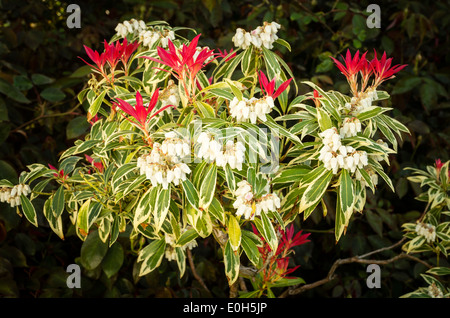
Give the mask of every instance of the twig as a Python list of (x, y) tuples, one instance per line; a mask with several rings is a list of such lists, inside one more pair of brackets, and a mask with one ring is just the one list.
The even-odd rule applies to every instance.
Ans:
[(335, 271), (340, 265), (352, 263), (370, 264), (385, 265), (396, 261), (403, 258), (408, 258), (424, 265), (429, 268), (433, 268), (431, 265), (411, 255), (404, 253), (399, 254), (387, 260), (383, 260), (365, 259), (367, 257), (374, 254), (379, 253), (383, 251), (392, 249), (400, 245), (404, 242), (405, 238), (396, 243), (390, 246), (379, 249), (363, 255), (357, 256), (352, 257), (344, 259), (339, 259), (334, 262), (328, 273), (326, 277), (320, 280), (310, 284), (304, 285), (300, 287), (296, 288), (290, 288), (284, 291), (279, 297), (284, 298), (288, 296), (296, 295), (304, 292), (327, 283), (335, 279), (336, 278)]
[(188, 259), (191, 269), (192, 273), (194, 277), (207, 292), (210, 293), (209, 289), (208, 288), (201, 277), (198, 274), (195, 268), (195, 266), (193, 262), (192, 253), (190, 249), (187, 249), (187, 255)]

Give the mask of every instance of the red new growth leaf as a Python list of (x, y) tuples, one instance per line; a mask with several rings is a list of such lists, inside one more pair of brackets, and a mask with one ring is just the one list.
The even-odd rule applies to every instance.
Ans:
[(344, 65), (332, 56), (331, 58), (342, 73), (345, 76), (349, 79), (351, 78), (359, 72), (363, 67), (366, 60), (365, 56), (366, 56), (367, 52), (365, 52), (360, 58), (359, 53), (359, 49), (356, 53), (353, 58), (352, 58), (350, 50), (347, 50), (345, 59), (341, 54), (341, 56), (344, 60), (345, 65)]
[(222, 58), (225, 59), (226, 62), (236, 57), (236, 53), (235, 51), (234, 53), (232, 48), (228, 53), (227, 50), (224, 50), (223, 53), (220, 49), (218, 49), (219, 53), (218, 52), (217, 56)]
[(261, 71), (260, 74), (260, 81), (261, 91), (266, 93), (265, 94), (265, 95), (270, 96), (274, 99), (278, 97), (281, 93), (285, 91), (289, 85), (292, 79), (292, 78), (289, 79), (281, 84), (275, 92), (274, 93), (275, 87), (275, 78), (273, 79), (269, 82), (265, 74)]
[(97, 162), (94, 161), (93, 158), (86, 154), (85, 153), (85, 157), (87, 161), (91, 164), (101, 173), (102, 173), (104, 169), (103, 165), (101, 161)]
[(159, 59), (147, 56), (142, 57), (167, 66), (171, 68), (171, 70), (159, 69), (170, 73), (178, 79), (183, 79), (187, 73), (191, 79), (195, 78), (200, 69), (207, 65), (211, 60), (207, 62), (205, 61), (214, 56), (214, 51), (205, 48), (198, 52), (197, 47), (198, 41), (201, 34), (198, 34), (187, 47), (184, 43), (181, 48), (177, 49), (170, 39), (168, 42), (168, 51), (160, 47), (157, 47), (157, 51)]
[(393, 78), (395, 74), (407, 66), (408, 65), (399, 65), (391, 66), (392, 58), (386, 58), (386, 52), (384, 52), (380, 60), (377, 59), (377, 54), (375, 50), (375, 55), (374, 59), (370, 62), (370, 66), (375, 76), (375, 82), (374, 86), (377, 86), (386, 80)]
[(48, 165), (51, 170), (54, 170), (58, 172), (53, 174), (56, 178), (57, 178), (61, 179), (64, 183), (64, 181), (67, 177), (68, 176), (64, 174), (64, 170), (63, 169), (59, 170), (55, 167), (50, 164), (48, 164)]
[(117, 102), (113, 102), (113, 106), (120, 108), (123, 111), (134, 118), (134, 121), (129, 118), (124, 116), (128, 120), (142, 130), (146, 131), (147, 122), (161, 112), (170, 107), (177, 107), (173, 105), (168, 105), (163, 107), (156, 112), (152, 113), (158, 101), (159, 91), (157, 88), (153, 94), (151, 100), (146, 108), (143, 104), (143, 99), (140, 93), (136, 91), (136, 104), (134, 108), (127, 102), (119, 98), (116, 98)]

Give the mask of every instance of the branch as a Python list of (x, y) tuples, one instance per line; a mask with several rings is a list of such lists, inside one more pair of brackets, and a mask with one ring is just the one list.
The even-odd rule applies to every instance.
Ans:
[(403, 258), (408, 258), (424, 265), (429, 268), (433, 268), (431, 265), (411, 255), (404, 253), (402, 253), (391, 258), (386, 260), (364, 259), (369, 256), (383, 251), (392, 249), (402, 244), (406, 238), (404, 238), (396, 243), (390, 246), (379, 249), (363, 255), (357, 256), (352, 257), (344, 259), (339, 259), (334, 262), (328, 273), (326, 277), (320, 280), (310, 284), (304, 285), (300, 287), (296, 288), (290, 288), (284, 291), (279, 297), (284, 298), (288, 296), (296, 295), (304, 292), (327, 283), (335, 279), (336, 278), (335, 271), (340, 265), (352, 263), (370, 264), (385, 265), (396, 261)]
[(203, 280), (198, 274), (195, 268), (195, 266), (193, 262), (192, 253), (190, 249), (187, 249), (187, 253), (188, 259), (191, 269), (192, 273), (194, 277), (207, 292), (210, 293), (210, 292)]

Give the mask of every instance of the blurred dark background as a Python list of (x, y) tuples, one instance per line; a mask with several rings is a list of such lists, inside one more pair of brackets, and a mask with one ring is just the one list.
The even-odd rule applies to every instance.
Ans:
[[(16, 182), (19, 174), (30, 163), (57, 164), (59, 153), (69, 147), (89, 129), (83, 105), (78, 105), (77, 94), (87, 82), (89, 69), (77, 56), (85, 57), (83, 45), (100, 50), (103, 39), (111, 39), (117, 23), (134, 18), (146, 21), (165, 20), (173, 27), (180, 26), (193, 28), (202, 34), (200, 45), (229, 50), (234, 46), (231, 40), (237, 27), (251, 30), (266, 21), (275, 21), (283, 26), (277, 35), (291, 44), (292, 52), (277, 44), (275, 50), (291, 68), (297, 81), (310, 80), (327, 89), (349, 91), (345, 80), (328, 56), (338, 56), (348, 49), (367, 51), (370, 58), (375, 48), (380, 57), (383, 51), (393, 58), (393, 64), (409, 64), (396, 78), (385, 83), (383, 88), (391, 94), (391, 100), (383, 105), (394, 108), (391, 114), (410, 129), (412, 135), (404, 135), (396, 155), (391, 157), (391, 164), (387, 169), (397, 189), (394, 194), (381, 182), (375, 195), (369, 195), (365, 213), (354, 217), (345, 237), (336, 245), (334, 241), (333, 220), (316, 213), (300, 226), (311, 234), (311, 242), (298, 248), (292, 258), (292, 265), (302, 265), (294, 274), (303, 278), (309, 283), (325, 277), (334, 260), (364, 253), (392, 244), (401, 238), (401, 224), (416, 219), (426, 205), (414, 199), (421, 189), (407, 181), (405, 167), (423, 167), (433, 164), (435, 159), (448, 160), (450, 135), (449, 68), (450, 1), (248, 1), (222, 0), (164, 1), (145, 1), (133, 0), (109, 1), (1, 0), (0, 5), (0, 177)], [(179, 280), (175, 264), (164, 261), (160, 269), (142, 278), (136, 276), (136, 257), (125, 236), (119, 239), (121, 246), (114, 251), (122, 256), (123, 261), (113, 264), (117, 269), (113, 275), (106, 275), (101, 266), (93, 270), (83, 270), (82, 290), (68, 289), (66, 285), (66, 265), (79, 261), (81, 242), (70, 230), (63, 242), (47, 227), (36, 228), (20, 217), (6, 204), (0, 202), (0, 297), (189, 297), (203, 296), (228, 297), (227, 284), (218, 248), (211, 239), (202, 240), (193, 252), (197, 270), (212, 292), (206, 295), (188, 270), (184, 277)], [(367, 289), (365, 282), (367, 274), (363, 265), (344, 265), (337, 270), (338, 279), (301, 295), (301, 297), (397, 297), (425, 285), (419, 275), (427, 268), (406, 259), (382, 267), (382, 289)], [(366, 26), (367, 6), (371, 3), (379, 4), (381, 11), (381, 28), (370, 29)], [(69, 15), (65, 10), (71, 2), (81, 6), (81, 28), (69, 29), (65, 23)], [(387, 258), (397, 253), (398, 249), (377, 256)], [(433, 255), (423, 254), (422, 259), (434, 263)], [(193, 38), (192, 31), (180, 31), (181, 35)], [(300, 85), (300, 94), (310, 90), (304, 85)]]

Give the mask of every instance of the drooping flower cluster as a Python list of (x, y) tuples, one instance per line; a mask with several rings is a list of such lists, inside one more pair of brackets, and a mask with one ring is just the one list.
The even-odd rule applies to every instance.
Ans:
[[(180, 102), (180, 98), (179, 94), (178, 87), (174, 82), (173, 80), (169, 80), (167, 86), (163, 89), (160, 90), (159, 96), (159, 100), (161, 103), (161, 107), (163, 108), (167, 106), (172, 105), (173, 105), (175, 109), (179, 104)], [(170, 107), (166, 109), (168, 113), (171, 113), (171, 109)]]
[(260, 99), (253, 97), (249, 99), (243, 96), (242, 100), (237, 99), (239, 98), (234, 97), (229, 106), (230, 110), (230, 115), (235, 118), (237, 122), (247, 122), (249, 121), (254, 124), (256, 123), (258, 118), (264, 123), (267, 119), (266, 115), (269, 114), (274, 106), (274, 102), (272, 96), (266, 96)]
[(116, 26), (115, 30), (120, 37), (124, 38), (129, 34), (139, 35), (142, 31), (146, 31), (147, 27), (146, 23), (142, 20), (130, 19), (130, 21), (126, 20)]
[(270, 193), (269, 185), (268, 184), (264, 190), (265, 194), (259, 197), (256, 197), (253, 191), (251, 184), (245, 180), (241, 180), (237, 185), (238, 187), (235, 192), (236, 200), (233, 204), (233, 207), (237, 210), (236, 213), (237, 216), (242, 216), (246, 219), (253, 220), (255, 216), (260, 216), (262, 211), (266, 212), (271, 211), (276, 211), (276, 209), (280, 208), (281, 204), (280, 198), (278, 197), (276, 193)]
[(322, 138), (323, 146), (320, 150), (318, 159), (324, 163), (324, 167), (328, 170), (333, 170), (333, 174), (337, 173), (339, 169), (344, 169), (348, 170), (352, 173), (356, 172), (356, 167), (361, 169), (368, 165), (368, 159), (366, 151), (358, 151), (350, 146), (342, 145), (340, 135), (335, 127), (325, 130), (318, 135)]
[(434, 226), (431, 224), (419, 222), (416, 226), (415, 231), (418, 235), (425, 237), (426, 241), (429, 243), (434, 242), (436, 238), (436, 231), (435, 226)]
[(358, 97), (352, 97), (350, 102), (345, 103), (345, 109), (349, 111), (349, 114), (355, 116), (363, 112), (373, 105), (371, 104), (379, 98), (375, 89), (372, 89), (365, 92), (360, 93)]
[(247, 49), (251, 45), (259, 49), (259, 48), (264, 47), (268, 49), (273, 49), (273, 44), (278, 38), (277, 33), (281, 26), (275, 22), (267, 23), (269, 22), (264, 22), (263, 26), (259, 26), (255, 29), (250, 32), (246, 32), (244, 29), (240, 28), (237, 29), (235, 34), (232, 39), (233, 42), (236, 47), (240, 47), (243, 49)]
[(428, 294), (431, 298), (444, 298), (444, 295), (441, 289), (433, 282), (428, 286), (427, 290)]
[(160, 41), (160, 46), (167, 49), (169, 40), (174, 41), (175, 39), (175, 35), (173, 31), (171, 30), (166, 29), (158, 30), (155, 28), (151, 28), (144, 30), (139, 33), (139, 38), (143, 45), (151, 48), (157, 41)]
[(340, 137), (343, 138), (351, 137), (356, 136), (359, 131), (360, 133), (362, 129), (361, 124), (361, 123), (358, 118), (354, 117), (348, 117), (344, 119), (343, 124), (340, 130)]
[(31, 193), (31, 189), (30, 189), (29, 185), (23, 184), (18, 184), (11, 188), (7, 187), (4, 187), (0, 188), (0, 202), (7, 202), (12, 207), (18, 206), (22, 203), (21, 202), (20, 198), (22, 194), (26, 196)]
[[(166, 257), (168, 261), (176, 260), (176, 249), (175, 251), (176, 244), (176, 240), (174, 235), (166, 233), (165, 236), (166, 248), (165, 253), (165, 257)], [(197, 247), (197, 242), (195, 239), (182, 246), (182, 250), (184, 251), (187, 249), (191, 250), (196, 247)], [(188, 230), (186, 228), (182, 230), (182, 234), (183, 233)]]
[(146, 175), (146, 178), (150, 180), (153, 186), (162, 185), (164, 189), (168, 189), (169, 184), (179, 185), (181, 180), (182, 181), (186, 180), (186, 174), (192, 173), (190, 169), (182, 160), (185, 156), (190, 156), (190, 142), (184, 138), (179, 137), (175, 132), (169, 132), (165, 134), (166, 139), (161, 144), (156, 142), (153, 144), (153, 148), (150, 154), (145, 154), (139, 157), (137, 161), (137, 165), (140, 170), (140, 175)]
[(225, 145), (225, 150), (222, 146), (222, 143), (213, 138), (210, 133), (205, 132), (201, 132), (198, 138), (197, 142), (200, 146), (197, 153), (197, 157), (202, 158), (207, 161), (215, 161), (218, 166), (224, 168), (227, 164), (233, 169), (242, 170), (242, 165), (244, 161), (245, 157), (245, 146), (239, 141), (228, 140)]

